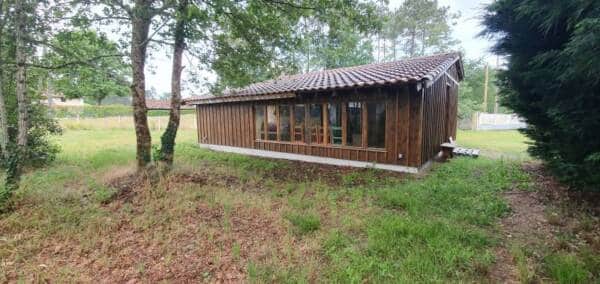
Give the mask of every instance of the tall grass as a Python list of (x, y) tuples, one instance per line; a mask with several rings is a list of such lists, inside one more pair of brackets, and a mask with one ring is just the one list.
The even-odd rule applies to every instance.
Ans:
[(369, 217), (369, 222), (359, 238), (336, 230), (325, 243), (324, 250), (331, 264), (327, 274), (333, 282), (395, 282), (438, 282), (476, 280), (484, 277), (494, 260), (492, 249), (497, 243), (493, 227), (495, 222), (509, 210), (498, 192), (526, 183), (528, 178), (519, 169), (515, 163), (489, 160), (456, 159), (451, 162), (435, 168), (427, 178), (369, 190), (369, 194), (373, 199), (373, 203), (384, 208), (379, 214)]
[[(60, 125), (65, 129), (72, 130), (100, 130), (123, 129), (134, 129), (133, 117), (129, 116), (110, 116), (112, 117), (90, 118), (61, 118), (58, 120)], [(168, 116), (148, 116), (148, 123), (151, 130), (161, 131), (166, 128), (168, 121)], [(181, 116), (180, 127), (181, 130), (196, 130), (196, 119), (194, 114), (186, 114)]]

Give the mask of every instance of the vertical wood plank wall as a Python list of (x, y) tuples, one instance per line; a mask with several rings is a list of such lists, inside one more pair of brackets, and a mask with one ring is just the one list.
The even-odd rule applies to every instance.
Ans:
[(252, 104), (248, 103), (231, 103), (227, 104), (197, 105), (198, 127), (198, 139), (199, 143), (233, 146), (238, 147), (253, 148), (254, 138), (254, 117)]
[[(444, 75), (437, 79), (431, 86), (425, 89), (424, 101), (423, 124), (423, 136), (421, 156), (421, 161), (427, 161), (437, 155), (441, 149), (441, 144), (445, 142), (449, 142), (449, 136), (456, 140), (457, 106), (458, 86)], [(456, 79), (456, 70), (453, 66), (448, 73)]]

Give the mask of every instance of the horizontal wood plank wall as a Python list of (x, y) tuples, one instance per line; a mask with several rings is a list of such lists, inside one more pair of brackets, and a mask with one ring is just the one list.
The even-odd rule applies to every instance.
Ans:
[(315, 144), (295, 144), (286, 142), (266, 141), (255, 141), (255, 149), (290, 153), (316, 156), (360, 161), (382, 163), (387, 164), (389, 163), (387, 150), (378, 150), (363, 148), (340, 147)]

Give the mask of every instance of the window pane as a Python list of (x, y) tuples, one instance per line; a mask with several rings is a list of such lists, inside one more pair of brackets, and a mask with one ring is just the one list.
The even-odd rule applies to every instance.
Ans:
[(322, 104), (311, 104), (309, 110), (308, 132), (310, 137), (310, 143), (323, 143), (323, 123)]
[(298, 104), (294, 106), (294, 141), (301, 142), (306, 142), (305, 139), (305, 105), (301, 104)]
[(372, 103), (367, 103), (367, 108), (368, 136), (367, 134), (368, 142), (368, 147), (381, 148), (385, 148), (385, 129), (386, 119), (385, 103), (381, 102), (374, 102)]
[(347, 141), (347, 145), (360, 147), (362, 144), (362, 104), (359, 102), (349, 102), (347, 105), (347, 138), (346, 136)]
[(268, 106), (267, 107), (267, 124), (268, 130), (267, 128), (268, 133), (267, 134), (268, 140), (277, 140), (277, 119), (276, 106), (270, 105)]
[(342, 144), (342, 111), (341, 104), (328, 104), (329, 128), (329, 144)]
[(263, 106), (255, 106), (255, 123), (256, 135), (256, 139), (265, 139), (265, 107)]
[(289, 105), (281, 105), (279, 106), (280, 126), (280, 141), (290, 141), (290, 109)]

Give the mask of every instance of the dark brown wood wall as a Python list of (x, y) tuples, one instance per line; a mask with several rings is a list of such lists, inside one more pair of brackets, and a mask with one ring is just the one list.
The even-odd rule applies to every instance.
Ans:
[[(342, 91), (314, 94), (303, 94), (294, 99), (284, 99), (273, 101), (243, 102), (233, 102), (217, 104), (197, 104), (198, 143), (231, 146), (343, 159), (401, 165), (413, 167), (420, 167), (436, 155), (440, 149), (440, 144), (447, 141), (449, 137), (456, 137), (458, 86), (444, 75), (427, 88), (417, 90), (416, 85), (410, 85)], [(386, 101), (386, 149), (377, 149), (334, 145), (256, 140), (254, 120), (254, 105), (278, 104), (343, 102), (345, 101)], [(447, 71), (452, 77), (458, 78), (456, 64)]]
[[(397, 105), (396, 100), (398, 92), (398, 87), (392, 88), (372, 88), (359, 90), (339, 91), (332, 96), (331, 92), (318, 94), (302, 95), (298, 99), (264, 102), (258, 102), (257, 105), (274, 104), (322, 104), (339, 102), (358, 101), (363, 102), (376, 101), (385, 102), (386, 110), (386, 126), (385, 149), (379, 149), (345, 146), (325, 144), (285, 142), (258, 140), (254, 141), (254, 148), (262, 150), (274, 151), (341, 159), (390, 164), (397, 164), (397, 152), (395, 143), (397, 130), (395, 116), (396, 118)], [(366, 119), (366, 108), (363, 108), (363, 119)], [(366, 137), (365, 129), (363, 129), (363, 138)]]
[(254, 121), (253, 108), (251, 103), (229, 103), (225, 104), (210, 104), (197, 106), (198, 138), (199, 143), (232, 146), (238, 147), (253, 148), (254, 138)]
[[(421, 160), (425, 162), (431, 159), (437, 155), (441, 149), (441, 144), (445, 142), (449, 142), (449, 137), (456, 138), (457, 106), (458, 86), (451, 80), (446, 75), (442, 75), (428, 87), (424, 91), (423, 131), (423, 138), (422, 145)], [(455, 65), (447, 72), (456, 79), (457, 77)]]

